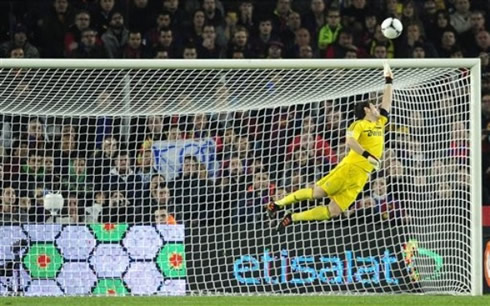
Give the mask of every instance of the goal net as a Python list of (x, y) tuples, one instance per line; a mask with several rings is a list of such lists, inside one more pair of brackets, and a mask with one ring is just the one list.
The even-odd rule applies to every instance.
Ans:
[[(374, 173), (354, 204), (341, 216), (330, 221), (296, 223), (280, 235), (274, 231), (279, 219), (267, 220), (262, 206), (291, 192), (312, 185), (331, 170), (346, 154), (345, 131), (354, 120), (354, 105), (368, 100), (380, 103), (384, 81), (381, 61), (143, 61), (1, 60), (0, 65), (0, 152), (1, 156), (0, 295), (114, 295), (412, 293), (480, 294), (481, 286), (480, 256), (479, 127), (477, 61), (469, 60), (456, 62), (424, 61), (391, 61), (394, 77), (394, 100), (385, 136), (386, 141), (382, 169)], [(291, 208), (296, 212), (327, 203), (328, 199), (298, 203)]]

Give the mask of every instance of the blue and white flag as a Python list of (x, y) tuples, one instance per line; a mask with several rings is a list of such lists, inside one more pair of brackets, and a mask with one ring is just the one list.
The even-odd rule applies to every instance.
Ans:
[(205, 138), (201, 139), (189, 139), (170, 141), (160, 141), (152, 143), (152, 149), (154, 161), (154, 167), (157, 172), (165, 177), (167, 181), (171, 181), (177, 177), (178, 177), (182, 169), (184, 158), (188, 156), (193, 156), (201, 163), (205, 165), (208, 173), (208, 178), (215, 179), (219, 168), (218, 162), (216, 158), (216, 144), (213, 138)]

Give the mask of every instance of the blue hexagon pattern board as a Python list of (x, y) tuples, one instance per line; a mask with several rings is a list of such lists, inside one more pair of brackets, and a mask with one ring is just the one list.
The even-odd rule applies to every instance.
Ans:
[(184, 295), (186, 291), (186, 269), (184, 239), (184, 227), (180, 225), (160, 225), (152, 226), (119, 224), (66, 225), (52, 224), (27, 224), (22, 226), (0, 226), (0, 269), (5, 272), (0, 277), (0, 295), (8, 295), (17, 294), (29, 296), (97, 295)]

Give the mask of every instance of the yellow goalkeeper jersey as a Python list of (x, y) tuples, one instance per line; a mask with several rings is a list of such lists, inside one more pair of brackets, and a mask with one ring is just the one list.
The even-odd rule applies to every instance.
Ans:
[[(388, 113), (382, 108), (380, 118), (374, 122), (363, 119), (355, 121), (350, 125), (347, 131), (347, 137), (352, 137), (357, 140), (362, 147), (377, 158), (381, 159), (384, 148), (384, 140), (385, 126), (388, 121)], [(367, 171), (372, 171), (374, 167), (368, 162), (366, 158), (352, 150), (350, 150), (346, 157), (342, 160), (340, 164), (348, 163), (357, 165)]]

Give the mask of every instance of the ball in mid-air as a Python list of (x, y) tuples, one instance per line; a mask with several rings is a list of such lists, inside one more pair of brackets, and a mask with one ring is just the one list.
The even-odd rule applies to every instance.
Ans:
[(389, 39), (394, 39), (398, 37), (402, 33), (403, 27), (401, 21), (396, 18), (389, 17), (384, 20), (381, 25), (381, 30), (384, 36)]

